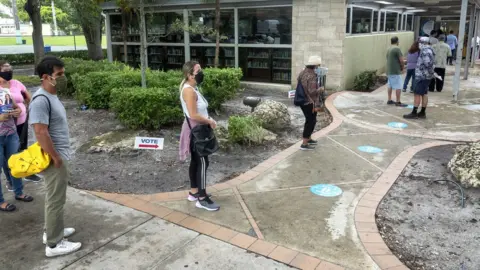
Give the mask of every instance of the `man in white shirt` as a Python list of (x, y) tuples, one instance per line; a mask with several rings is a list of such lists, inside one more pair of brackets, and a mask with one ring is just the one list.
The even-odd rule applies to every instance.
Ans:
[[(480, 46), (480, 38), (478, 35), (475, 39), (475, 37), (472, 37), (471, 44), (471, 54), (472, 56), (474, 52), (473, 49), (475, 45), (478, 53), (478, 50)], [(473, 58), (476, 59), (476, 57)]]

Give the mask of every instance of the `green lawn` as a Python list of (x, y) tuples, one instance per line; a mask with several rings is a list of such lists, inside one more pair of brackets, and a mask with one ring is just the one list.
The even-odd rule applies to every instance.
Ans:
[[(54, 36), (56, 37), (48, 36), (44, 36), (44, 44), (54, 46), (74, 46), (74, 36)], [(16, 37), (0, 37), (0, 46), (7, 46), (16, 45)], [(76, 36), (76, 46), (86, 46), (85, 38), (82, 34), (81, 36)], [(27, 40), (27, 45), (33, 45), (31, 36), (24, 36), (21, 38)], [(102, 44), (106, 45), (106, 36), (103, 36), (102, 40)]]

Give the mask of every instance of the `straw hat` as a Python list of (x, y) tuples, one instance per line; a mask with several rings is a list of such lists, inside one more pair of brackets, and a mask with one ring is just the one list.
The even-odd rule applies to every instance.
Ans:
[(310, 56), (307, 63), (304, 64), (307, 66), (314, 66), (321, 65), (322, 61), (320, 56)]

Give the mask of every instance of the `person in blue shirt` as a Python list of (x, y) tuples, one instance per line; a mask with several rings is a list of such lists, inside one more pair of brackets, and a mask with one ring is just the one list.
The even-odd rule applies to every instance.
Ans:
[(456, 56), (456, 49), (458, 44), (458, 40), (456, 36), (455, 37), (454, 32), (452, 29), (446, 39), (446, 43), (450, 46), (452, 54), (452, 56), (450, 57), (448, 57), (447, 61), (449, 65), (453, 65), (453, 60)]

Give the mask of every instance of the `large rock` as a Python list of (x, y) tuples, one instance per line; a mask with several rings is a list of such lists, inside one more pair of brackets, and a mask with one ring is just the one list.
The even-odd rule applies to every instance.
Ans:
[(287, 106), (284, 104), (276, 101), (270, 100), (265, 100), (258, 105), (252, 115), (259, 120), (264, 128), (274, 131), (279, 130), (283, 130), (290, 126), (290, 117)]
[(456, 148), (456, 152), (452, 159), (448, 164), (448, 167), (463, 187), (470, 188), (470, 187), (479, 188), (480, 186), (480, 142), (472, 143), (473, 144), (459, 146)]
[(128, 151), (133, 150), (135, 142), (135, 138), (138, 134), (138, 131), (124, 130), (115, 131), (109, 132), (93, 138), (87, 143), (80, 147), (79, 151), (89, 153), (91, 154), (96, 153), (108, 153), (118, 151)]

